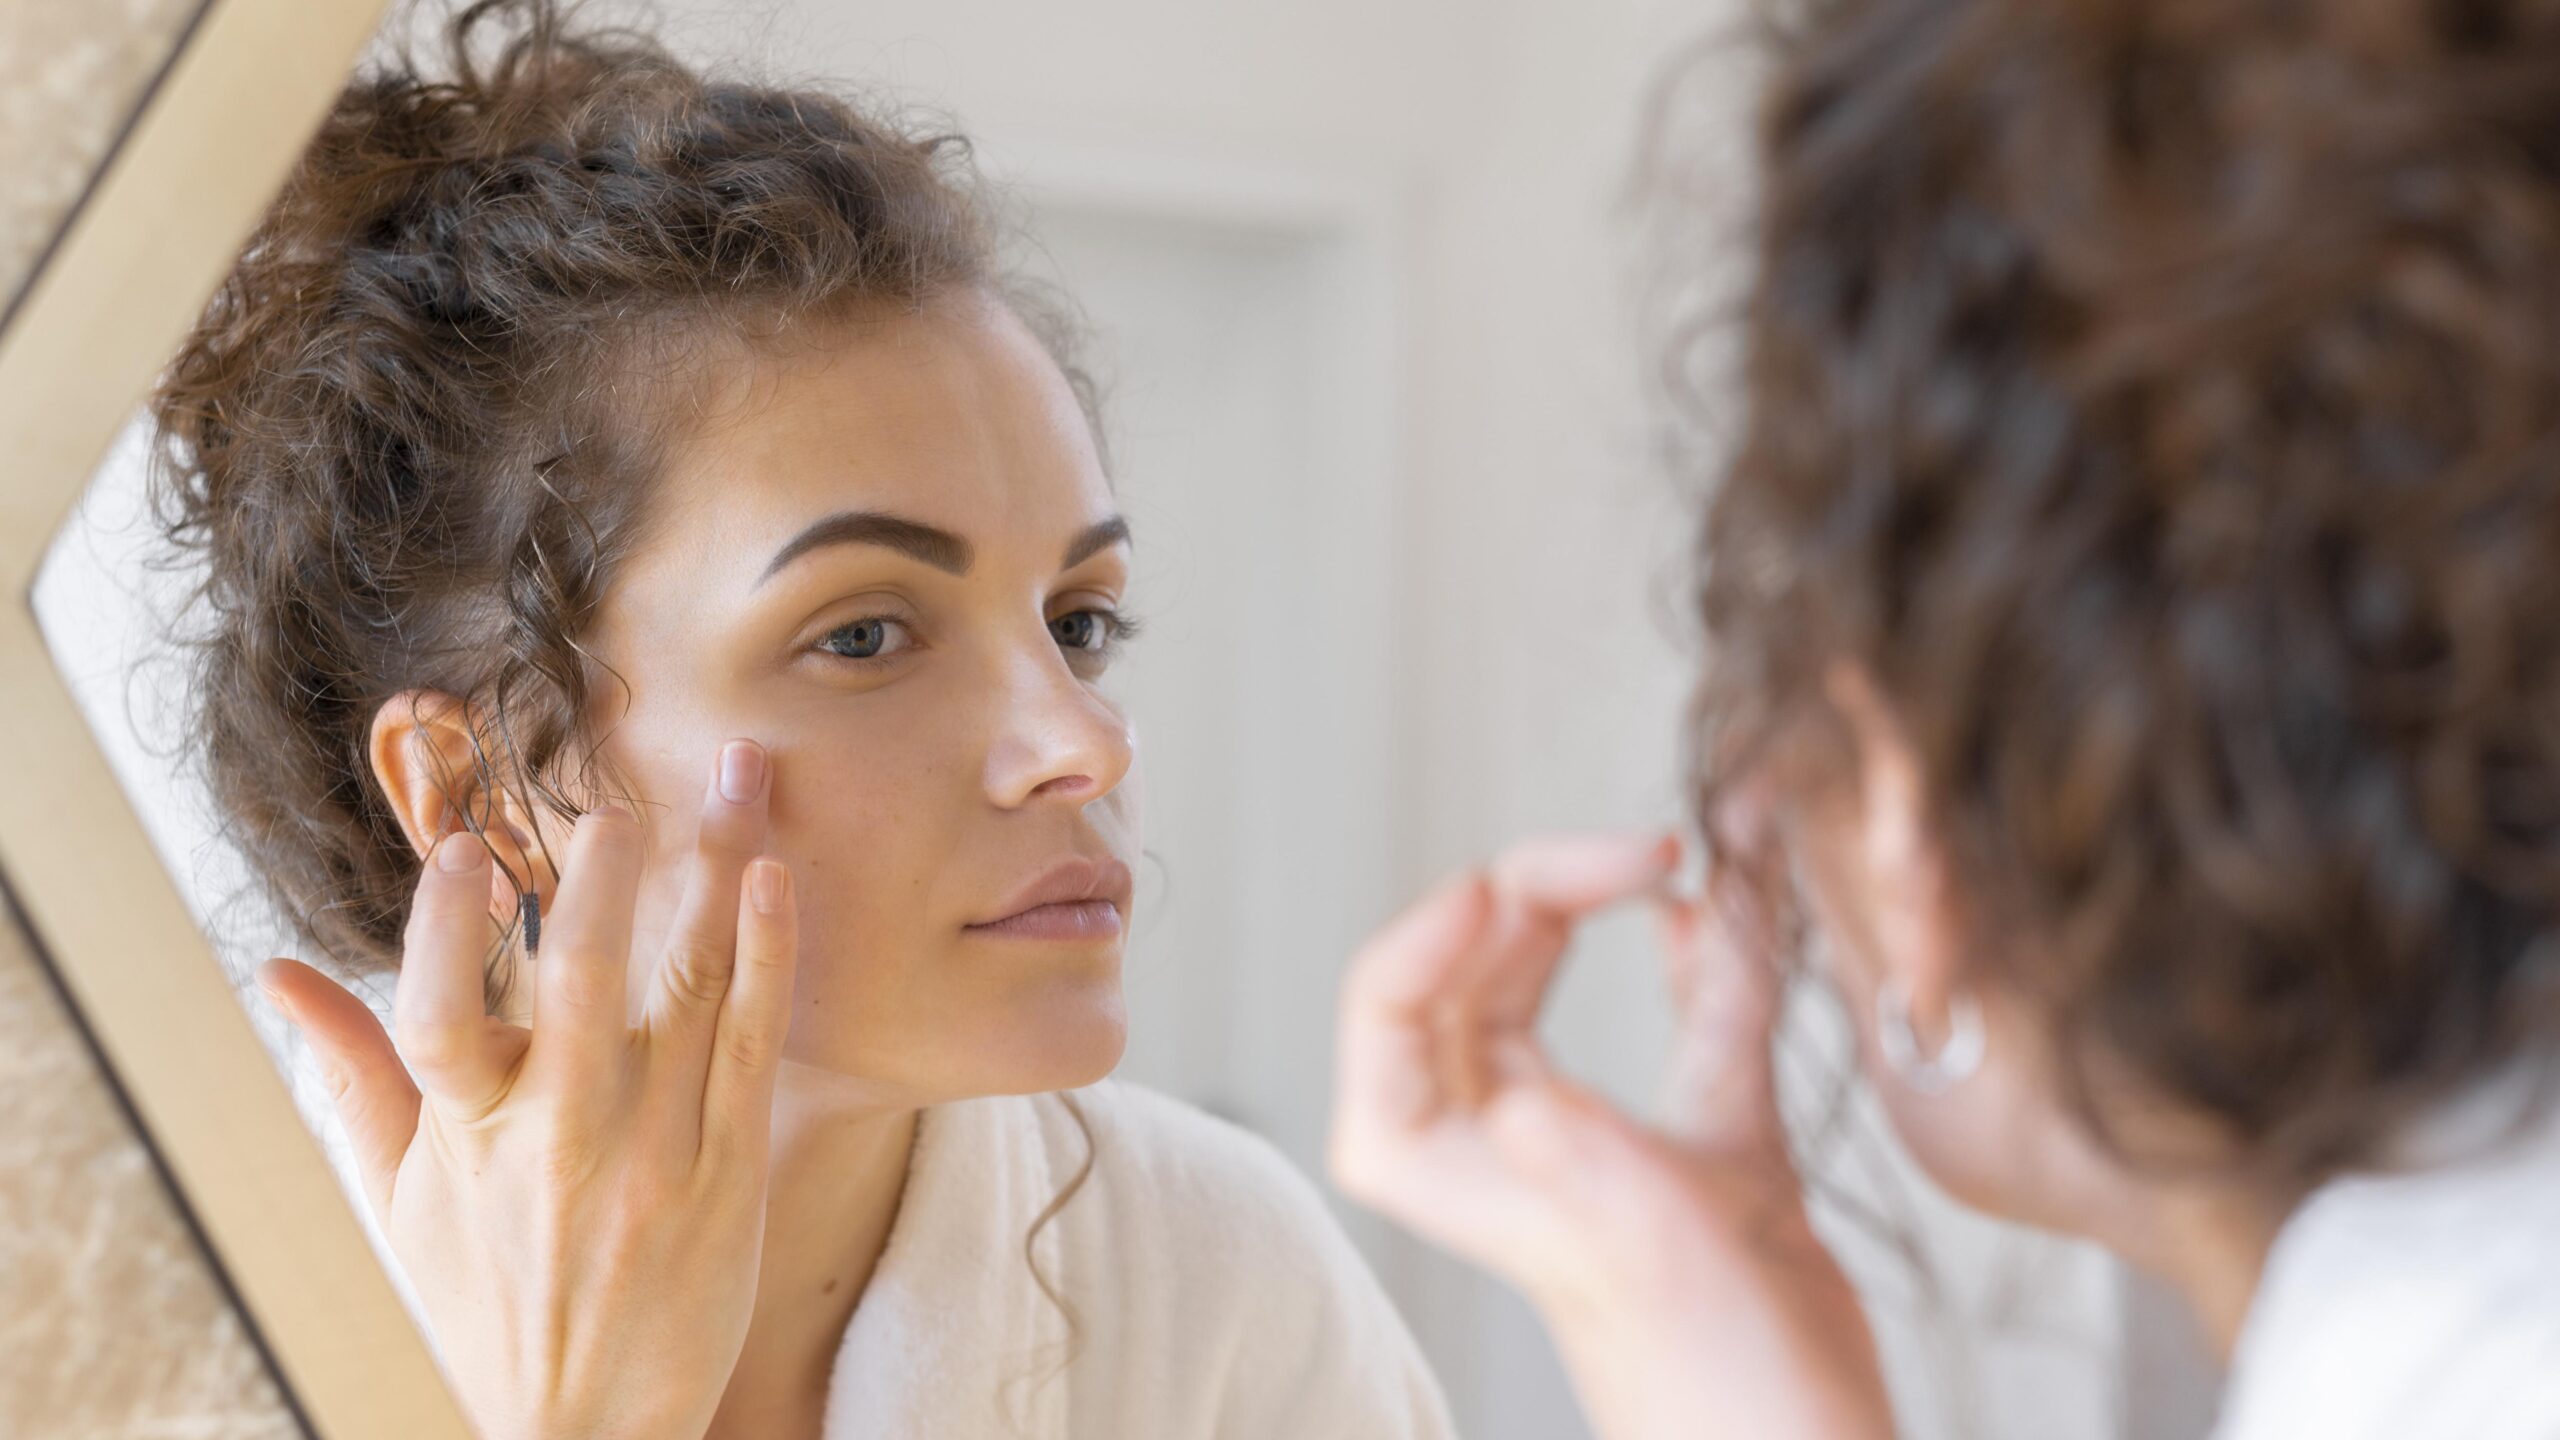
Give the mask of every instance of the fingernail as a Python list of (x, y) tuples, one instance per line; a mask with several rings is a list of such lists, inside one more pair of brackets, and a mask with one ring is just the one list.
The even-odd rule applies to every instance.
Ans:
[(486, 848), (476, 835), (466, 832), (456, 832), (439, 842), (436, 849), (436, 858), (439, 868), (448, 873), (466, 873), (479, 867), (487, 857)]
[(772, 914), (781, 911), (785, 902), (787, 885), (785, 870), (779, 862), (768, 858), (758, 858), (750, 867), (749, 883), (752, 902), (760, 913)]
[(749, 741), (735, 740), (725, 744), (720, 754), (719, 785), (723, 797), (731, 803), (745, 803), (753, 799), (762, 783), (764, 759), (761, 747)]

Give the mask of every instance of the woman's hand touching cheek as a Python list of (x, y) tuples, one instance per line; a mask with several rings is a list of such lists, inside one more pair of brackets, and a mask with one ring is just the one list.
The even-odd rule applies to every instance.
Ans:
[[(1344, 1191), (1519, 1286), (1546, 1317), (1595, 1427), (1610, 1440), (1728, 1436), (1763, 1440), (1889, 1438), (1893, 1427), (1867, 1322), (1846, 1279), (1812, 1231), (1777, 1113), (1768, 1054), (1778, 987), (1743, 896), (1726, 894), (1715, 907), (1670, 896), (1677, 836), (1554, 836), (1526, 842), (1428, 895), (1378, 933), (1355, 958), (1342, 998), (1331, 1170)], [(1535, 1036), (1538, 1013), (1574, 926), (1602, 906), (1651, 895), (1684, 1028), (1680, 1081), (1689, 1112), (1675, 1132), (1648, 1127), (1553, 1068)]]
[(308, 966), (282, 959), (261, 967), (261, 985), (309, 1038), (327, 1072), (373, 1210), (419, 1295), (460, 1405), (486, 1440), (595, 1436), (698, 1440), (710, 1425), (745, 1341), (761, 1257), (772, 1096), (793, 993), (797, 922), (787, 872), (764, 849), (770, 788), (762, 748), (733, 741), (709, 785), (683, 903), (640, 1024), (631, 1024), (625, 974), (642, 860), (639, 823), (617, 806), (582, 816), (539, 945), (531, 1029), (486, 1014), (481, 967), (493, 934), (490, 857), (469, 833), (444, 836), (421, 873), (396, 989), (394, 1042), (362, 1002)]

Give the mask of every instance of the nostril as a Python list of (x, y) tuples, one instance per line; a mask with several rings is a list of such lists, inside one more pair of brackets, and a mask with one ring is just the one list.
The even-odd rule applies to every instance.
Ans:
[(1035, 794), (1077, 794), (1097, 787), (1091, 777), (1079, 774), (1052, 778), (1035, 788)]

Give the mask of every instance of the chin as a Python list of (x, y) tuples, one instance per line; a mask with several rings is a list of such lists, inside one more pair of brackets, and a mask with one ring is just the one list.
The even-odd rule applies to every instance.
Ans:
[(981, 1055), (997, 1060), (997, 1068), (984, 1077), (984, 1093), (1027, 1094), (1084, 1087), (1108, 1076), (1120, 1063), (1127, 1045), (1127, 1012), (1115, 965), (1110, 976), (1066, 975), (1027, 990), (985, 1037)]

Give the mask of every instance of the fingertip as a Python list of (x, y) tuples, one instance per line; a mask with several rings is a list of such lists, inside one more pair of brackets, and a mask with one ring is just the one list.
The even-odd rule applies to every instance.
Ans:
[(764, 747), (753, 739), (741, 737), (729, 740), (722, 746), (717, 759), (716, 785), (722, 798), (733, 804), (747, 804), (761, 797), (765, 792), (770, 768), (768, 755)]
[(303, 968), (297, 962), (282, 958), (270, 958), (255, 969), (253, 979), (267, 1003), (290, 1022), (299, 1023), (291, 988), (293, 970)]
[(467, 830), (455, 830), (439, 839), (432, 852), (433, 866), (442, 873), (461, 875), (476, 871), (488, 862), (489, 852), (478, 836)]

